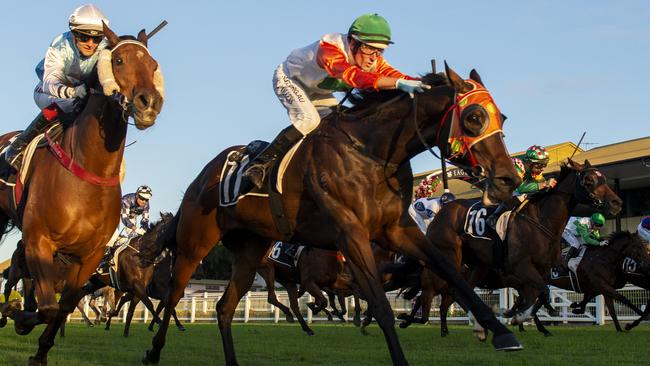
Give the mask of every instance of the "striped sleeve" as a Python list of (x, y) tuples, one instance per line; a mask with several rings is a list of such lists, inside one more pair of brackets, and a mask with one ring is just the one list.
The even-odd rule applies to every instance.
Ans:
[(49, 47), (44, 61), (43, 82), (43, 89), (46, 93), (54, 96), (58, 98), (72, 98), (75, 89), (64, 84), (65, 77), (64, 70), (64, 58), (62, 51), (53, 47)]

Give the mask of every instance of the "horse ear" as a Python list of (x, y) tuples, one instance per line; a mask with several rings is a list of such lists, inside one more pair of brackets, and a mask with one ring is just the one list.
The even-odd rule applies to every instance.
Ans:
[(481, 78), (477, 71), (474, 69), (472, 69), (469, 74), (470, 78), (471, 79), (475, 81), (484, 86), (486, 85), (483, 83)]
[(592, 166), (590, 162), (587, 160), (586, 159), (583, 165), (584, 168), (590, 168)]
[(138, 33), (137, 38), (137, 40), (147, 46), (147, 43), (148, 39), (144, 28)]
[(450, 83), (458, 93), (463, 93), (467, 92), (470, 88), (458, 74), (448, 66), (447, 62), (445, 60), (445, 72)]
[(109, 43), (109, 48), (112, 48), (118, 44), (120, 40), (118, 36), (102, 21), (103, 29), (104, 36), (105, 36)]
[(574, 169), (580, 171), (583, 169), (583, 165), (580, 164), (570, 158), (568, 160), (568, 165)]

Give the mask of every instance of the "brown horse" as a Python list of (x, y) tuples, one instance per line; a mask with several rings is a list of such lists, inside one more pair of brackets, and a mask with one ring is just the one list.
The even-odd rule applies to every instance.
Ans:
[[(482, 178), (486, 201), (503, 201), (509, 198), (520, 181), (509, 158), (501, 135), (502, 117), (475, 71), (470, 72), (471, 81), (464, 81), (446, 65), (446, 77), (431, 73), (422, 79), (433, 87), (411, 100), (407, 94), (397, 91), (367, 94), (355, 102), (357, 106), (342, 114), (335, 113), (323, 121), (317, 129), (306, 137), (298, 147), (284, 174), (281, 200), (287, 225), (292, 233), (284, 234), (277, 228), (267, 198), (256, 195), (244, 196), (235, 206), (219, 207), (219, 185), (222, 169), (230, 152), (243, 150), (241, 146), (228, 148), (207, 164), (186, 191), (177, 215), (177, 231), (166, 246), (174, 248), (176, 257), (173, 285), (167, 298), (163, 322), (142, 362), (158, 363), (172, 310), (179, 300), (192, 273), (204, 256), (220, 241), (234, 253), (232, 278), (225, 293), (217, 305), (218, 320), (227, 365), (237, 365), (231, 330), (231, 323), (237, 304), (251, 286), (257, 267), (270, 246), (270, 239), (304, 243), (309, 246), (341, 251), (350, 262), (354, 277), (384, 333), (394, 365), (407, 365), (394, 325), (394, 316), (379, 280), (369, 241), (375, 241), (384, 247), (420, 259), (458, 288), (461, 301), (478, 315), (483, 324), (497, 333), (493, 340), (497, 349), (520, 349), (521, 345), (507, 328), (502, 325), (436, 248), (431, 246), (407, 213), (412, 197), (413, 176), (409, 160), (431, 145), (440, 146), (444, 155)], [(450, 135), (454, 144), (448, 144)]]
[[(157, 63), (151, 56), (146, 46), (147, 36), (143, 29), (136, 37), (119, 37), (105, 25), (104, 33), (112, 51), (110, 58), (99, 71), (108, 71), (121, 92), (108, 97), (100, 93), (91, 93), (83, 111), (65, 131), (62, 140), (62, 149), (74, 159), (64, 167), (51, 152), (45, 149), (37, 150), (32, 161), (30, 177), (24, 184), (24, 193), (16, 211), (12, 206), (12, 190), (5, 186), (0, 187), (0, 234), (12, 222), (22, 228), (28, 266), (35, 281), (39, 305), (38, 312), (16, 312), (12, 314), (17, 331), (23, 334), (30, 332), (36, 325), (46, 323), (47, 327), (39, 340), (39, 349), (34, 357), (30, 357), (30, 366), (47, 364), (47, 353), (52, 346), (55, 333), (83, 295), (81, 288), (95, 270), (103, 255), (105, 246), (117, 226), (119, 219), (121, 191), (118, 177), (124, 151), (128, 117), (133, 116), (137, 129), (145, 129), (153, 125), (162, 106), (162, 80)], [(55, 297), (53, 275), (56, 271), (54, 258), (61, 258), (70, 264), (65, 281), (66, 287), (58, 304)], [(0, 137), (0, 142), (7, 142), (9, 135)], [(101, 85), (89, 85), (96, 88)]]
[(528, 318), (536, 299), (547, 291), (545, 278), (553, 265), (558, 262), (560, 247), (560, 238), (570, 214), (578, 203), (588, 204), (609, 214), (616, 215), (621, 209), (622, 201), (607, 184), (605, 176), (586, 161), (584, 165), (570, 161), (561, 170), (556, 188), (545, 193), (530, 197), (529, 202), (514, 212), (509, 224), (507, 236), (502, 250), (495, 250), (496, 241), (477, 238), (467, 233), (465, 226), (469, 208), (475, 203), (470, 200), (456, 200), (443, 207), (428, 228), (427, 237), (450, 259), (454, 260), (458, 269), (464, 264), (469, 266), (471, 274), (469, 282), (472, 286), (478, 284), (492, 269), (498, 272), (504, 286), (516, 288), (522, 300), (514, 310), (513, 323), (519, 323)]
[[(157, 254), (162, 249), (156, 247), (157, 240), (169, 226), (174, 216), (170, 213), (161, 213), (161, 219), (152, 225), (144, 235), (135, 237), (125, 244), (127, 247), (119, 253), (119, 258), (114, 258), (117, 262), (117, 270), (115, 274), (115, 284), (108, 272), (93, 274), (88, 283), (84, 286), (84, 290), (88, 295), (105, 286), (110, 286), (123, 293), (129, 293), (138, 298), (153, 315), (154, 321), (159, 322), (160, 320), (157, 315), (153, 304), (147, 295), (147, 287), (154, 277), (154, 266)], [(124, 336), (128, 338), (129, 326), (124, 328)], [(121, 305), (113, 310), (113, 315), (117, 314)], [(166, 278), (167, 282), (170, 276)]]
[[(322, 293), (324, 288), (335, 290), (352, 290), (353, 285), (351, 276), (344, 272), (344, 259), (340, 252), (316, 248), (306, 247), (301, 252), (296, 265), (292, 267), (273, 260), (273, 249), (263, 258), (257, 271), (265, 281), (268, 290), (268, 302), (282, 310), (289, 322), (293, 322), (292, 309), (303, 330), (309, 335), (315, 334), (303, 319), (297, 300), (301, 296), (296, 285), (300, 285), (301, 292), (307, 292), (315, 298), (315, 302), (307, 304), (314, 314), (324, 310), (331, 320), (331, 315), (326, 309), (328, 302), (327, 298)], [(291, 310), (279, 301), (275, 293), (275, 281), (282, 285), (287, 291), (289, 298)], [(276, 257), (281, 253), (277, 253)]]

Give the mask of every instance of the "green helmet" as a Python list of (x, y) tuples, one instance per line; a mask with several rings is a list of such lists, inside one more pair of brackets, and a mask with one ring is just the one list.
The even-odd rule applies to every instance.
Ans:
[(377, 48), (386, 48), (389, 44), (393, 43), (391, 40), (391, 31), (388, 22), (382, 17), (375, 13), (368, 13), (361, 16), (354, 20), (349, 29), (348, 34), (359, 41), (370, 45)]
[(591, 215), (591, 221), (592, 221), (594, 225), (601, 226), (603, 226), (605, 222), (605, 217), (600, 213), (595, 213)]
[(546, 149), (542, 147), (537, 145), (532, 145), (534, 146), (529, 147), (526, 152), (523, 158), (524, 161), (535, 163), (548, 163), (549, 155)]

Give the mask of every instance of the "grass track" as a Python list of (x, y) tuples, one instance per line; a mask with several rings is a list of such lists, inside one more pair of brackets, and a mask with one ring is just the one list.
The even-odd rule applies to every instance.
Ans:
[[(413, 326), (407, 330), (397, 329), (407, 358), (412, 365), (594, 365), (648, 365), (647, 347), (650, 336), (650, 326), (644, 325), (628, 333), (617, 334), (611, 326), (548, 327), (555, 337), (545, 338), (529, 326), (527, 332), (516, 334), (526, 349), (515, 353), (496, 353), (489, 344), (480, 344), (472, 338), (470, 328), (462, 326), (450, 327), (451, 335), (445, 339), (439, 338), (439, 326)], [(242, 366), (305, 365), (390, 365), (390, 360), (382, 334), (377, 326), (370, 326), (370, 336), (363, 337), (353, 325), (312, 325), (316, 335), (312, 337), (305, 336), (295, 324), (234, 324), (233, 329), (239, 361)], [(50, 353), (49, 365), (81, 366), (126, 365), (138, 365), (144, 350), (149, 348), (152, 336), (142, 323), (132, 325), (129, 339), (122, 337), (123, 324), (116, 324), (109, 333), (100, 328), (88, 328), (80, 324), (68, 324), (65, 339), (57, 338), (55, 346)], [(183, 334), (171, 327), (160, 365), (223, 365), (223, 355), (217, 327), (213, 324), (191, 324)], [(36, 351), (42, 326), (24, 338), (14, 334), (11, 321), (6, 328), (0, 330), (0, 365), (25, 365), (28, 357)]]

